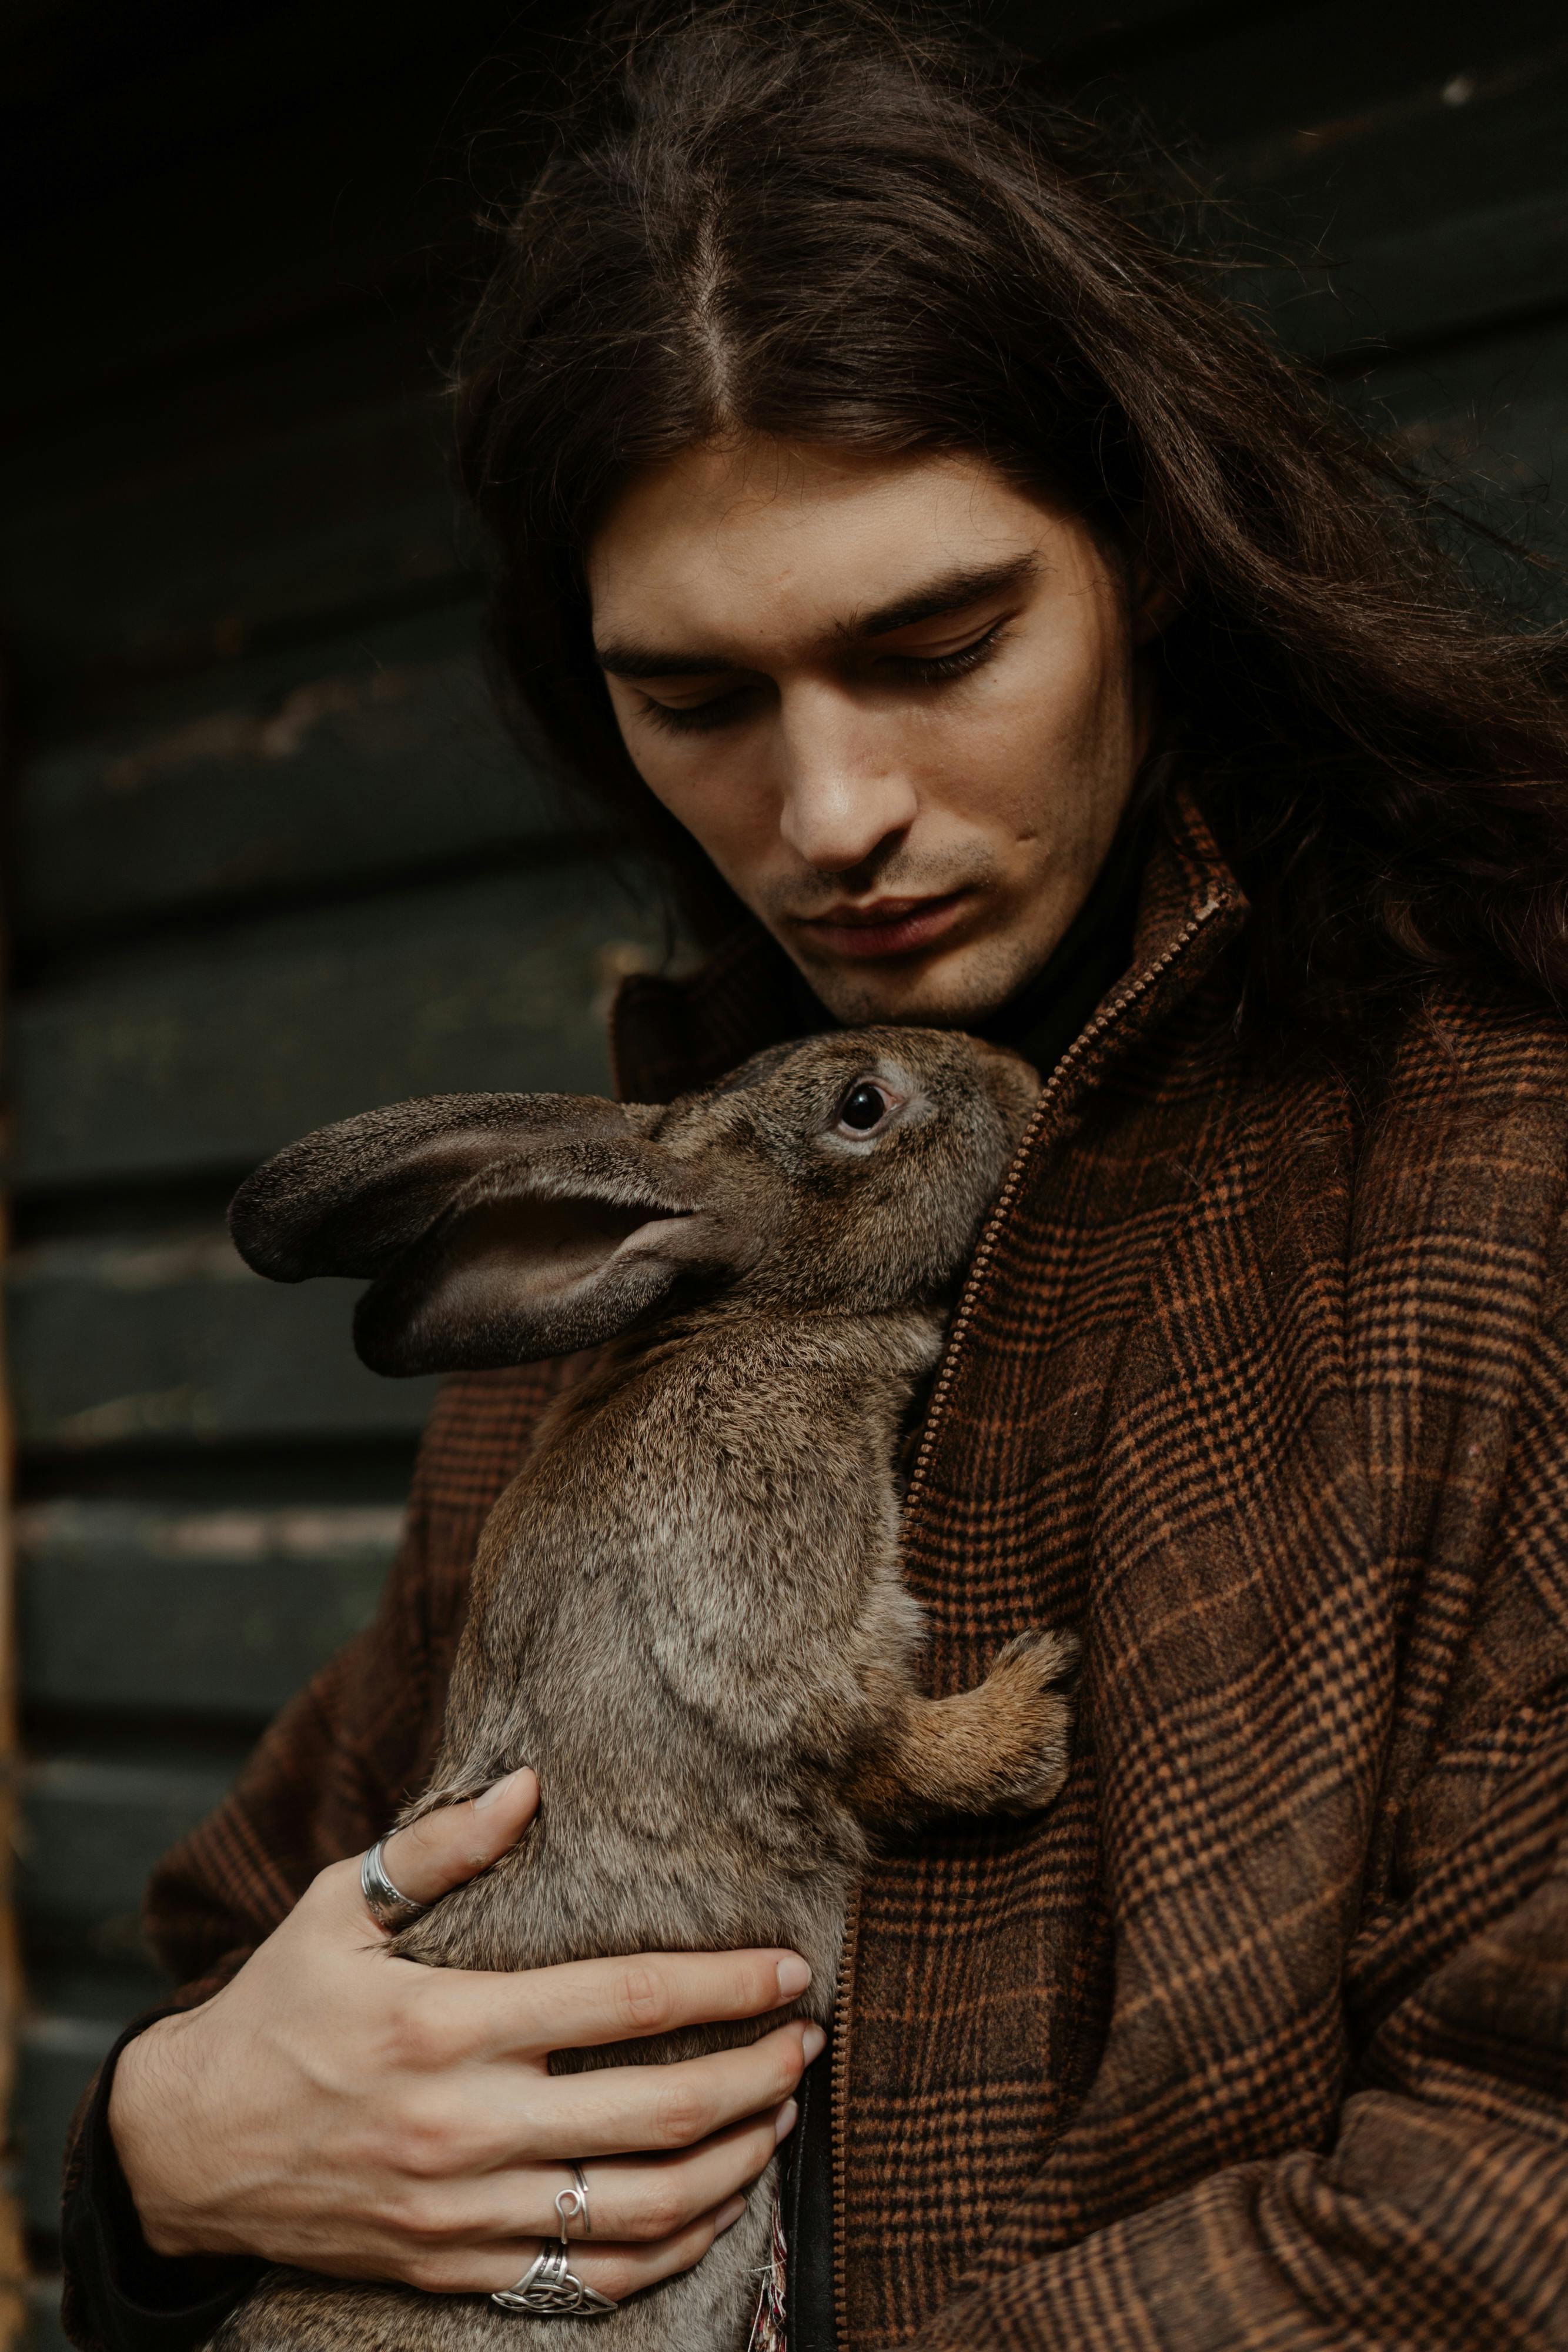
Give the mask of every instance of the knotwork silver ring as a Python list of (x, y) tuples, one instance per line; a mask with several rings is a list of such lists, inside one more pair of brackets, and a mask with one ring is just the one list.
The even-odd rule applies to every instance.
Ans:
[(513, 2288), (491, 2293), (491, 2302), (509, 2313), (533, 2316), (594, 2317), (615, 2311), (617, 2305), (577, 2277), (570, 2268), (565, 2240), (546, 2246)]
[(361, 1874), (361, 1893), (375, 1923), (388, 1932), (396, 1932), (422, 1915), (429, 1906), (406, 1896), (389, 1877), (382, 1860), (385, 1840), (379, 1840), (362, 1857)]

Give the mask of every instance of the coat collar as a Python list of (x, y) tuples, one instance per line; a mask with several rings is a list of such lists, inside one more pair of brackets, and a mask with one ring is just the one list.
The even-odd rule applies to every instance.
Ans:
[[(610, 1018), (616, 1092), (620, 1099), (663, 1102), (713, 1082), (749, 1056), (790, 1036), (797, 1015), (791, 967), (784, 952), (760, 925), (748, 918), (694, 974), (679, 977), (638, 973), (622, 982)], [(1237, 933), (1245, 919), (1246, 900), (1186, 788), (1179, 788), (1169, 797), (1156, 826), (1139, 902), (1132, 964), (1105, 1003), (1110, 1006), (1130, 994), (1161, 1009), (1170, 1001), (1168, 989), (1150, 987), (1197, 921), (1205, 924), (1216, 950)], [(1181, 976), (1188, 986), (1196, 976), (1189, 960), (1182, 959)]]

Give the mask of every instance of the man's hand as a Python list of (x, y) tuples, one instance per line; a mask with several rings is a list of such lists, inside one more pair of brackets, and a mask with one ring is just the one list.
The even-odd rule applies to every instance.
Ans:
[[(824, 2041), (820, 2028), (794, 2021), (749, 2046), (669, 2065), (625, 2065), (552, 2077), (551, 2050), (599, 2045), (699, 2022), (759, 2016), (800, 1994), (810, 1978), (804, 1959), (781, 1950), (595, 1960), (513, 1975), (430, 1969), (391, 1957), (363, 1903), (357, 1860), (329, 1866), (225, 1989), (203, 2007), (156, 2022), (121, 2053), (110, 2101), (110, 2129), (149, 2242), (162, 2254), (247, 2253), (337, 2276), (400, 2280), (431, 2292), (483, 2293), (513, 2284), (559, 2226), (553, 2206), (575, 2160), (587, 2168), (593, 2238), (573, 2248), (573, 2270), (614, 2300), (693, 2265), (743, 2209), (738, 2191), (758, 2176), (796, 2117), (790, 2093)], [(520, 1835), (538, 1806), (538, 1780), (525, 1769), (475, 1801), (434, 1813), (387, 1841), (386, 1867), (400, 1889), (427, 1902), (488, 1865)]]

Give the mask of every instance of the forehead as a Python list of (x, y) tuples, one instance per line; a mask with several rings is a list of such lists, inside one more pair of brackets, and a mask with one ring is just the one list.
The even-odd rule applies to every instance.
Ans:
[(854, 628), (855, 622), (938, 572), (992, 564), (1044, 551), (1053, 530), (1068, 527), (979, 456), (957, 451), (893, 457), (753, 439), (692, 449), (635, 478), (613, 505), (589, 549), (587, 575), (598, 637), (639, 637), (728, 654), (741, 667), (747, 653), (783, 648)]

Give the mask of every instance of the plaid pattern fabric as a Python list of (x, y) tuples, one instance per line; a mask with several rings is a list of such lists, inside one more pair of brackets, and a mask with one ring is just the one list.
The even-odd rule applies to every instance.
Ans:
[[(1150, 867), (1133, 972), (1061, 1067), (977, 1258), (929, 1412), (908, 1507), (907, 1574), (929, 1613), (933, 1688), (959, 1689), (1026, 1626), (1073, 1624), (1087, 1643), (1077, 1760), (1062, 1800), (1040, 1820), (943, 1830), (887, 1847), (864, 1885), (836, 2033), (841, 2352), (1530, 2352), (1568, 2342), (1568, 1035), (1457, 997), (1412, 1025), (1384, 1079), (1357, 1097), (1321, 1069), (1246, 1065), (1231, 1035), (1239, 895), (1190, 807), (1180, 807)], [(150, 1900), (152, 1931), (199, 1996), (279, 1918), (318, 1866), (375, 1836), (430, 1758), (477, 1529), (566, 1366), (452, 1381), (426, 1439), (406, 1549), (380, 1620), (278, 1722), (230, 1802), (162, 1866)], [(650, 1098), (722, 1068), (778, 1032), (772, 951), (755, 942), (699, 983), (633, 982), (619, 1024), (623, 1090)]]

